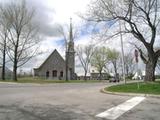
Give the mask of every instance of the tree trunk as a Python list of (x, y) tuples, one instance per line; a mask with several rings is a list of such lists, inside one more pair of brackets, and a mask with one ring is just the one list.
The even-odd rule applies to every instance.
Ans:
[(13, 80), (16, 81), (17, 81), (17, 51), (18, 47), (16, 46), (15, 45), (14, 57), (13, 70)]
[(130, 67), (126, 66), (126, 72), (127, 78), (129, 75), (129, 68)]
[(87, 77), (87, 72), (85, 70), (84, 80), (87, 81), (86, 75)]
[(117, 65), (116, 60), (114, 63), (113, 61), (113, 65), (115, 74), (115, 79), (118, 80), (118, 76), (117, 69)]
[(6, 40), (7, 36), (5, 32), (4, 44), (3, 49), (3, 58), (2, 71), (2, 80), (5, 80), (5, 70), (6, 66), (5, 68), (6, 58)]
[(155, 73), (154, 75), (155, 71), (156, 65), (158, 59), (155, 58), (155, 59), (151, 61), (150, 59), (146, 64), (145, 75), (145, 76), (144, 80), (147, 81), (155, 81)]
[[(5, 49), (7, 49), (4, 47), (4, 50), (3, 50), (2, 80), (5, 80), (5, 57), (6, 57), (6, 50)], [(5, 45), (4, 45), (5, 46)]]
[(13, 80), (16, 81), (17, 81), (17, 68), (14, 62), (13, 74)]
[(99, 74), (99, 79), (101, 82), (102, 78), (102, 71), (100, 71)]

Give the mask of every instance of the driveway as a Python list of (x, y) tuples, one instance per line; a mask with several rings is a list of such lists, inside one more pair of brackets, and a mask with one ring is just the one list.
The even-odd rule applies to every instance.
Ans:
[[(96, 115), (118, 105), (134, 97), (129, 96), (123, 96), (104, 94), (100, 92), (100, 89), (106, 86), (110, 85), (115, 83), (63, 83), (39, 85), (40, 84), (20, 84), (0, 83), (0, 120), (107, 120), (107, 118), (102, 118), (96, 117)], [(160, 106), (160, 100), (157, 98), (147, 98), (139, 104), (116, 119), (119, 120), (159, 120)]]

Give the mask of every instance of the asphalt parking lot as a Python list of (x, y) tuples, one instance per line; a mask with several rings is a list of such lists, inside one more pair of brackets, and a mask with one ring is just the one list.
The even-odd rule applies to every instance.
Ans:
[[(122, 103), (134, 97), (132, 96), (126, 96), (112, 95), (101, 93), (100, 90), (102, 88), (115, 83), (86, 83), (88, 84), (82, 83), (63, 83), (39, 85), (40, 84), (18, 84), (0, 83), (0, 120), (107, 120), (107, 118), (102, 118), (96, 117), (96, 115)], [(117, 120), (160, 120), (160, 100), (157, 98), (152, 98), (148, 97), (139, 104), (130, 110), (121, 115)]]

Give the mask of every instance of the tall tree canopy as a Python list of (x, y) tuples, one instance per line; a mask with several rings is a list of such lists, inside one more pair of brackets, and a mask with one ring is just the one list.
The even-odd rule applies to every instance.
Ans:
[(118, 67), (117, 69), (117, 63), (120, 57), (120, 54), (117, 50), (108, 48), (107, 51), (107, 55), (108, 61), (110, 61), (113, 66), (116, 79), (117, 79), (118, 75), (117, 77), (118, 74), (117, 71)]
[[(138, 41), (143, 44), (147, 52), (147, 56), (148, 57), (144, 56), (143, 52), (140, 47), (139, 49), (140, 55), (143, 61), (146, 65), (146, 71), (145, 80), (148, 81), (154, 81), (155, 77), (154, 73), (158, 58), (160, 55), (160, 49), (156, 49), (155, 48), (156, 44), (155, 46), (155, 41), (159, 41), (160, 39), (160, 38), (157, 37), (158, 31), (160, 27), (159, 22), (160, 24), (160, 0), (93, 0), (89, 7), (89, 9), (87, 15), (87, 19), (91, 21), (102, 22), (107, 22), (110, 26), (114, 24), (119, 24), (120, 21), (122, 26), (122, 31), (120, 31), (114, 32), (114, 35), (118, 35), (120, 32), (125, 34), (126, 33), (131, 35)], [(115, 27), (115, 29), (120, 27), (119, 26)], [(105, 28), (108, 29), (108, 27)]]
[(29, 61), (37, 52), (37, 48), (38, 48), (37, 44), (39, 41), (38, 32), (38, 28), (34, 22), (33, 24), (33, 19), (35, 14), (35, 10), (33, 9), (28, 9), (26, 4), (25, 0), (21, 0), (23, 1), (19, 1), (7, 3), (2, 6), (1, 7), (1, 19), (4, 19), (7, 24), (9, 24), (9, 28), (7, 25), (6, 28), (8, 32), (7, 38), (8, 40), (7, 49), (8, 55), (10, 59), (13, 63), (13, 80), (17, 81), (17, 68), (23, 65)]
[(90, 45), (82, 46), (78, 46), (76, 51), (81, 64), (83, 69), (84, 69), (84, 78), (86, 81), (86, 76), (88, 72), (91, 60), (92, 57), (94, 52), (94, 47), (91, 43)]
[(135, 67), (135, 62), (134, 58), (131, 53), (129, 53), (124, 56), (125, 67), (126, 75), (129, 76), (133, 74)]
[(104, 69), (105, 68), (108, 61), (107, 57), (106, 53), (107, 55), (107, 49), (104, 47), (96, 47), (94, 51), (93, 55), (91, 59), (91, 65), (96, 68), (97, 71), (99, 72), (100, 76), (99, 76), (101, 80), (102, 73), (102, 69), (103, 71)]

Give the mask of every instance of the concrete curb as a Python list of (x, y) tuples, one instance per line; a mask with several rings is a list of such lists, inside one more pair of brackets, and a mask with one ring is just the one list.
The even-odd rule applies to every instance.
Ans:
[(133, 93), (128, 93), (114, 92), (106, 91), (105, 88), (101, 89), (100, 92), (107, 94), (115, 95), (128, 96), (138, 96), (149, 97), (156, 98), (160, 98), (160, 95), (147, 94)]

